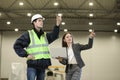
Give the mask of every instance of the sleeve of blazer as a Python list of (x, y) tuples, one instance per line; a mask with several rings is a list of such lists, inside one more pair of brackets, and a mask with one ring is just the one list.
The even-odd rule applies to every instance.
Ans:
[(67, 65), (67, 61), (68, 63), (67, 59), (63, 58), (63, 60), (58, 62), (62, 63), (60, 64)]
[(86, 50), (92, 48), (93, 44), (93, 38), (89, 38), (88, 44), (82, 45), (81, 43), (80, 46), (81, 51), (82, 50)]

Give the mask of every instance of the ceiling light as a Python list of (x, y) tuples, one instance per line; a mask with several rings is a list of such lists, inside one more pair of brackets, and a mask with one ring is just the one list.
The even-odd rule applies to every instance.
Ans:
[(20, 30), (17, 28), (15, 28), (14, 31), (16, 31), (16, 32)]
[(68, 30), (69, 29), (64, 29), (64, 32), (67, 32)]
[(90, 29), (89, 28), (89, 32), (92, 32), (94, 30)]
[(88, 15), (91, 17), (93, 17), (93, 14), (91, 13)]
[(117, 22), (117, 25), (120, 25), (120, 22)]
[(89, 25), (93, 25), (93, 22), (89, 22)]
[(117, 33), (119, 31), (116, 29), (113, 31)]
[(31, 17), (29, 16), (33, 15), (31, 13), (27, 13), (27, 16)]
[(19, 2), (19, 5), (22, 6), (25, 4), (23, 2)]
[(58, 16), (62, 16), (62, 13), (58, 13)]
[(60, 4), (58, 2), (54, 2), (54, 6), (58, 6)]
[(0, 13), (0, 17), (2, 14), (3, 13)]
[(60, 23), (63, 25), (65, 25), (65, 22)]
[(5, 22), (9, 25), (12, 23), (9, 21)]
[(89, 6), (93, 6), (93, 2), (89, 2)]

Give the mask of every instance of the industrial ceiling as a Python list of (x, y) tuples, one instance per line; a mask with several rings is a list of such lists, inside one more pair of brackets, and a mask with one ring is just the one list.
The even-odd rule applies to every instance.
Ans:
[[(61, 13), (63, 14), (62, 18), (65, 23), (65, 25), (61, 25), (61, 30), (67, 29), (73, 31), (88, 31), (88, 29), (93, 29), (97, 31), (108, 31), (106, 32), (112, 31), (115, 29), (120, 29), (120, 0), (0, 0), (0, 31), (14, 31), (15, 28), (17, 28), (22, 31), (24, 31), (32, 28), (32, 26), (30, 22), (31, 17), (33, 15), (37, 13), (38, 13), (44, 16), (45, 17), (44, 26), (44, 30), (52, 30), (52, 28), (55, 24), (55, 20), (56, 14)], [(59, 4), (56, 6), (54, 6), (54, 2), (56, 2)], [(89, 6), (90, 1), (91, 2), (94, 4), (91, 6)], [(21, 7), (19, 4), (20, 4), (21, 1), (23, 3)], [(32, 14), (31, 15), (31, 16), (27, 16), (28, 13)], [(93, 14), (92, 18), (91, 16), (90, 18), (89, 14)], [(8, 21), (12, 24), (6, 24), (7, 22)], [(92, 25), (89, 25), (89, 22), (92, 22)], [(118, 22), (118, 26), (117, 24)]]

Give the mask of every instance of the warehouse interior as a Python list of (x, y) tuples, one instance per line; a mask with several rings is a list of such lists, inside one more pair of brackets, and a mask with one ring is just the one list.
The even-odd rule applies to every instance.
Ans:
[[(26, 31), (32, 29), (33, 27), (31, 24), (31, 17), (35, 14), (40, 14), (45, 18), (43, 30), (47, 32), (51, 32), (55, 24), (56, 19), (56, 15), (61, 14), (62, 16), (62, 22), (60, 26), (60, 32), (59, 37), (56, 41), (49, 45), (50, 48), (59, 47), (61, 47), (61, 43), (63, 34), (67, 31), (71, 32), (72, 33), (74, 38), (74, 42), (86, 44), (88, 41), (88, 36), (91, 30), (92, 30), (96, 33), (92, 49), (88, 50), (82, 52), (82, 57), (86, 65), (83, 69), (82, 75), (80, 80), (120, 80), (120, 68), (119, 70), (120, 64), (120, 49), (119, 51), (120, 43), (120, 0), (0, 0), (0, 79), (3, 80), (27, 80), (26, 77), (26, 58), (22, 58), (16, 55), (15, 51), (13, 49), (13, 45), (18, 37)], [(53, 71), (53, 74), (56, 79), (54, 80), (65, 80), (65, 66), (61, 64), (55, 59), (50, 59), (52, 60), (52, 64), (53, 65), (48, 68)], [(19, 66), (15, 68), (14, 69), (14, 65)], [(19, 73), (15, 71), (19, 71), (20, 69), (20, 73)], [(12, 74), (15, 72), (16, 76)], [(46, 74), (46, 79), (47, 77), (47, 72)], [(48, 71), (47, 69), (46, 72)]]

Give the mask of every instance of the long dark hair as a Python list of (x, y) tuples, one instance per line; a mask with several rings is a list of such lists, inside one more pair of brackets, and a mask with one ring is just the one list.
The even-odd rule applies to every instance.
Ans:
[[(68, 47), (67, 43), (64, 41), (66, 35), (68, 34), (72, 35), (71, 34), (70, 32), (67, 32), (63, 35), (62, 40), (62, 47)], [(72, 44), (73, 42), (73, 37), (72, 39)]]

